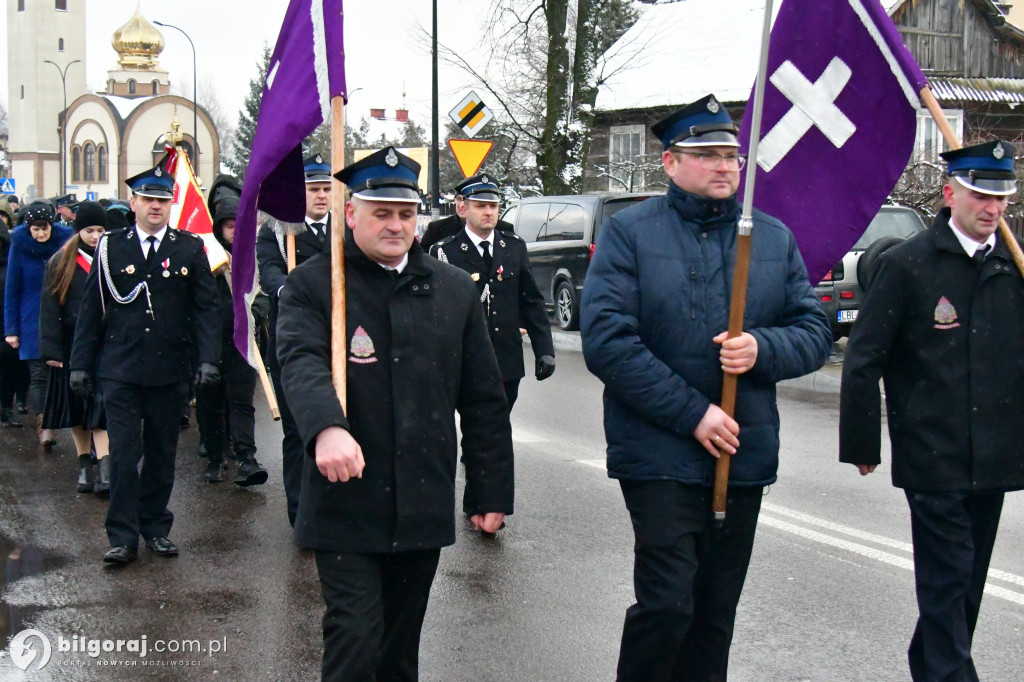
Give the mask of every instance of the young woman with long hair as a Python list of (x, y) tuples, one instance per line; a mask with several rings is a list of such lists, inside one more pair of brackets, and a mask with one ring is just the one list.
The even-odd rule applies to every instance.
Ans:
[[(70, 390), (65, 365), (69, 360), (75, 328), (88, 274), (95, 254), (95, 248), (107, 225), (107, 214), (100, 204), (93, 202), (81, 202), (73, 226), (76, 233), (51, 260), (46, 271), (40, 306), (40, 357), (51, 367), (48, 401), (45, 411), (46, 425), (58, 428), (70, 427), (78, 453), (79, 475), (77, 485), (78, 492), (109, 493), (109, 446), (100, 396), (94, 395), (84, 401)], [(94, 478), (92, 468), (98, 464), (98, 473)], [(93, 460), (92, 448), (97, 459)]]

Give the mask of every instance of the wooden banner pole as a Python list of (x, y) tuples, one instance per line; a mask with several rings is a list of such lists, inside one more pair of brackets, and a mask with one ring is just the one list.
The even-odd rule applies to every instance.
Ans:
[[(344, 247), (346, 219), (345, 214), (345, 189), (339, 185), (331, 189), (332, 203), (331, 257), (332, 325), (331, 342), (332, 360), (332, 377), (336, 393), (343, 410), (347, 411), (347, 352)], [(344, 131), (344, 98), (336, 95), (332, 100), (332, 146), (331, 153), (332, 169), (339, 170), (345, 166)]]

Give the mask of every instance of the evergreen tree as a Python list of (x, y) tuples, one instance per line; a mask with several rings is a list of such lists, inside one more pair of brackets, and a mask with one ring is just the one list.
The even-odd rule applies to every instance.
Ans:
[(224, 163), (239, 181), (243, 182), (250, 155), (265, 82), (271, 56), (271, 50), (265, 42), (262, 60), (258, 67), (258, 75), (250, 81), (250, 90), (239, 113), (233, 148)]

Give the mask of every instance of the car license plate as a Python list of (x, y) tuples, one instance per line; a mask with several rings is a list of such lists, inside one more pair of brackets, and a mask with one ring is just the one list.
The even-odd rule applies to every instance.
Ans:
[(841, 310), (837, 312), (838, 318), (838, 322), (843, 323), (851, 323), (856, 320), (858, 311), (856, 310)]

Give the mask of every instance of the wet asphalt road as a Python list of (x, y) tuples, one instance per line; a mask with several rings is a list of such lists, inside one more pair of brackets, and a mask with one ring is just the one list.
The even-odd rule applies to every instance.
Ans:
[[(139, 562), (121, 571), (102, 570), (104, 501), (73, 492), (76, 469), (67, 433), (52, 454), (40, 452), (29, 430), (0, 432), (0, 557), (7, 569), (0, 614), (4, 637), (31, 625), (48, 635), (54, 646), (53, 660), (40, 672), (21, 673), (6, 656), (0, 660), (0, 679), (313, 680), (319, 676), (321, 598), (311, 555), (291, 545), (280, 480), (279, 429), (258, 401), (257, 443), (271, 482), (252, 490), (202, 482), (203, 461), (195, 456), (196, 429), (182, 432), (172, 510), (177, 517), (171, 535), (183, 553), (176, 559), (161, 559), (143, 551)], [(457, 519), (457, 545), (443, 551), (420, 646), (422, 681), (584, 681), (613, 679), (623, 612), (631, 602), (632, 534), (618, 488), (604, 473), (599, 383), (585, 371), (580, 354), (560, 351), (556, 376), (543, 383), (525, 379), (513, 416), (517, 458), (517, 512), (495, 541), (482, 538)], [(738, 616), (731, 671), (734, 680), (906, 680), (905, 649), (915, 618), (907, 513), (902, 494), (889, 485), (887, 466), (865, 479), (835, 461), (837, 395), (786, 388), (780, 391), (783, 451), (780, 480), (766, 496), (752, 565)], [(1010, 495), (1007, 501), (975, 644), (977, 668), (984, 680), (1019, 680), (1024, 643), (1024, 498)], [(217, 643), (215, 653), (149, 653), (144, 660), (132, 654), (57, 652), (57, 635), (148, 641)]]

